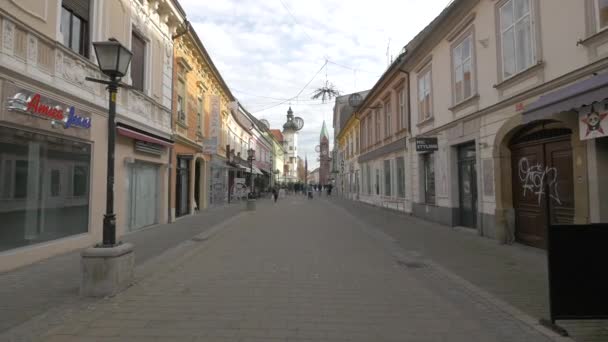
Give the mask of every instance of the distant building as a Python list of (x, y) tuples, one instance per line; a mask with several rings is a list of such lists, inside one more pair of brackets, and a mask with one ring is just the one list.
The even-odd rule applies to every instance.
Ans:
[(319, 159), (320, 163), (319, 174), (319, 184), (325, 185), (329, 183), (330, 166), (330, 162), (331, 158), (329, 152), (329, 135), (327, 130), (325, 121), (324, 120), (320, 136), (320, 152)]
[(298, 164), (297, 156), (298, 134), (298, 128), (296, 123), (294, 120), (294, 114), (290, 106), (287, 112), (287, 120), (283, 127), (284, 146), (286, 151), (285, 158), (285, 166), (284, 170), (285, 174), (285, 180), (288, 182), (297, 182), (298, 178), (297, 170)]
[(308, 184), (312, 184), (314, 185), (319, 184), (319, 176), (320, 168), (317, 168), (312, 171), (308, 173), (308, 175), (307, 180)]
[(297, 181), (300, 182), (304, 183), (305, 182), (306, 174), (306, 167), (305, 163), (303, 159), (299, 157), (297, 157)]

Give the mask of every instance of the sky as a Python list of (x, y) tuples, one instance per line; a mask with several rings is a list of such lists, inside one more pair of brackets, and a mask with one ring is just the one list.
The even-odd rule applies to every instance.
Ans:
[(325, 119), (333, 143), (333, 99), (326, 102), (311, 99), (312, 93), (329, 81), (342, 95), (370, 89), (405, 45), (448, 5), (451, 0), (377, 0), (371, 1), (345, 0), (180, 0), (188, 18), (233, 94), (245, 108), (259, 119), (267, 119), (272, 127), (282, 129), (290, 104), (295, 115), (303, 118), (305, 123), (299, 135), (298, 151), (301, 157), (307, 156), (311, 171), (318, 163), (315, 148), (318, 144), (322, 125)]

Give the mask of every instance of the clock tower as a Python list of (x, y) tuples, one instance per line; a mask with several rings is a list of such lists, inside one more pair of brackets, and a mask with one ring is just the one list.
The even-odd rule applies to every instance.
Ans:
[(320, 162), (319, 175), (319, 183), (324, 186), (329, 184), (330, 161), (329, 146), (329, 134), (328, 134), (325, 121), (324, 120), (320, 136), (320, 140), (319, 151), (320, 155), (319, 158)]

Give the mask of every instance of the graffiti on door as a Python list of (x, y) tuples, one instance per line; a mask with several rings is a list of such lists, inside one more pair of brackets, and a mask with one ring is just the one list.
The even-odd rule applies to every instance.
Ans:
[(556, 168), (545, 166), (541, 163), (531, 164), (526, 157), (520, 159), (519, 164), (519, 177), (522, 185), (524, 197), (528, 192), (530, 192), (537, 196), (539, 205), (540, 205), (542, 197), (547, 190), (547, 195), (561, 205), (561, 202), (559, 198), (557, 178), (558, 178), (558, 172)]

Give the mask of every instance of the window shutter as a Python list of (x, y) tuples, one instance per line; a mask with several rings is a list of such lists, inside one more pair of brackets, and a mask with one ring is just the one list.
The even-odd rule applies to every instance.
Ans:
[(90, 0), (63, 0), (62, 5), (70, 10), (79, 17), (84, 20), (88, 22), (90, 14)]

